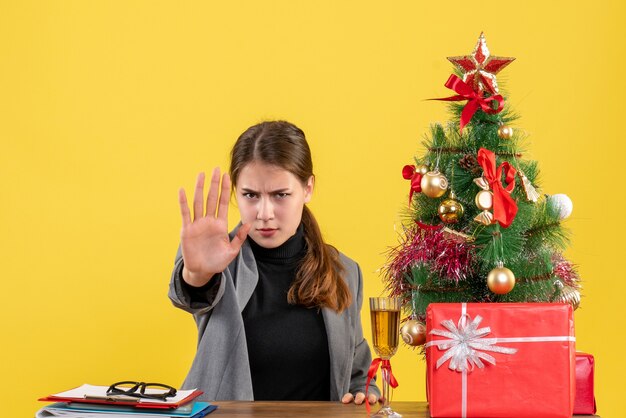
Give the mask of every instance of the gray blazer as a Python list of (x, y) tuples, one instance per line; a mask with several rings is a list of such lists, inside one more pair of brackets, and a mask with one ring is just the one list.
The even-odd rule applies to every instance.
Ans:
[[(182, 273), (183, 263), (180, 247), (177, 254), (169, 288), (169, 296), (175, 306), (193, 314), (198, 328), (198, 343), (196, 356), (182, 387), (186, 389), (198, 388), (204, 392), (199, 400), (253, 400), (253, 393), (245, 332), (242, 313), (257, 284), (258, 274), (256, 263), (247, 239), (237, 256), (207, 293), (208, 303), (192, 304), (189, 296), (182, 284)], [(338, 401), (346, 393), (365, 392), (367, 373), (371, 360), (371, 353), (362, 331), (360, 312), (363, 296), (363, 287), (361, 270), (355, 262), (341, 253), (340, 258), (346, 269), (345, 279), (353, 297), (351, 305), (339, 315), (328, 307), (322, 309), (329, 344), (331, 400)], [(370, 385), (370, 392), (379, 396), (380, 393), (373, 380)]]

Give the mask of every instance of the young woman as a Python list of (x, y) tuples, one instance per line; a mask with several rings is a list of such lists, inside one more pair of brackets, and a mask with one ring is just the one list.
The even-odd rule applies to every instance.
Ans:
[[(204, 174), (198, 176), (194, 196), (192, 217), (183, 188), (179, 193), (182, 222), (181, 242), (171, 279), (169, 295), (174, 305), (193, 314), (198, 327), (199, 338), (196, 356), (183, 387), (204, 390), (203, 398), (209, 400), (338, 400), (360, 404), (364, 402), (367, 373), (371, 360), (370, 350), (362, 332), (360, 313), (363, 295), (361, 270), (356, 263), (323, 241), (317, 222), (306, 205), (312, 197), (314, 182), (311, 154), (303, 132), (291, 123), (275, 120), (252, 126), (239, 137), (232, 150), (230, 173), (220, 178), (219, 168), (214, 169), (205, 205), (204, 198)], [(228, 235), (227, 218), (231, 180), (242, 222)], [(372, 383), (368, 402), (375, 403), (380, 392)]]

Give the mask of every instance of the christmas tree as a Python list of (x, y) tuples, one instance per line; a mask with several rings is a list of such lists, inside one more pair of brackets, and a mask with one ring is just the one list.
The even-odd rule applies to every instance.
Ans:
[(516, 118), (498, 88), (496, 74), (512, 62), (514, 58), (491, 56), (482, 33), (471, 55), (447, 58), (456, 66), (456, 74), (451, 75), (445, 85), (455, 92), (454, 96), (434, 100), (448, 101), (452, 118), (446, 125), (434, 124), (424, 142), (425, 154), (415, 157), (415, 164), (404, 166), (402, 176), (410, 182), (409, 202), (398, 246), (391, 249), (384, 273), (389, 293), (401, 297), (409, 317), (402, 329), (403, 340), (410, 345), (422, 345), (425, 339), (424, 319), (427, 306), (435, 302), (569, 302), (577, 308), (580, 302), (579, 277), (573, 264), (564, 258), (563, 252), (569, 244), (568, 233), (562, 222), (571, 214), (572, 203), (566, 195), (548, 195), (541, 193), (538, 181), (539, 171), (537, 162), (525, 159), (526, 136), (511, 127)]

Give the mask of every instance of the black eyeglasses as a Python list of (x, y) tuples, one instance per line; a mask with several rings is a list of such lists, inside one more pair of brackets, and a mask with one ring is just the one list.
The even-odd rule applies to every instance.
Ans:
[[(157, 383), (151, 383), (128, 381), (116, 382), (108, 388), (107, 395), (121, 395), (139, 398), (149, 399), (166, 400), (166, 398), (175, 396), (177, 392), (175, 388), (168, 385)], [(146, 393), (146, 389), (148, 389), (151, 393)], [(154, 392), (155, 390), (159, 392)]]

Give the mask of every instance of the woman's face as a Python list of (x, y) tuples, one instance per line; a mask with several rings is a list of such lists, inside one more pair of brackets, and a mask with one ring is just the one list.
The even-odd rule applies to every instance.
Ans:
[(314, 180), (313, 176), (303, 185), (297, 177), (290, 172), (279, 167), (258, 162), (251, 162), (242, 169), (239, 175), (235, 191), (242, 222), (251, 224), (249, 235), (256, 243), (265, 248), (276, 248), (285, 242), (294, 235), (301, 221), (304, 204), (309, 202), (313, 193)]

